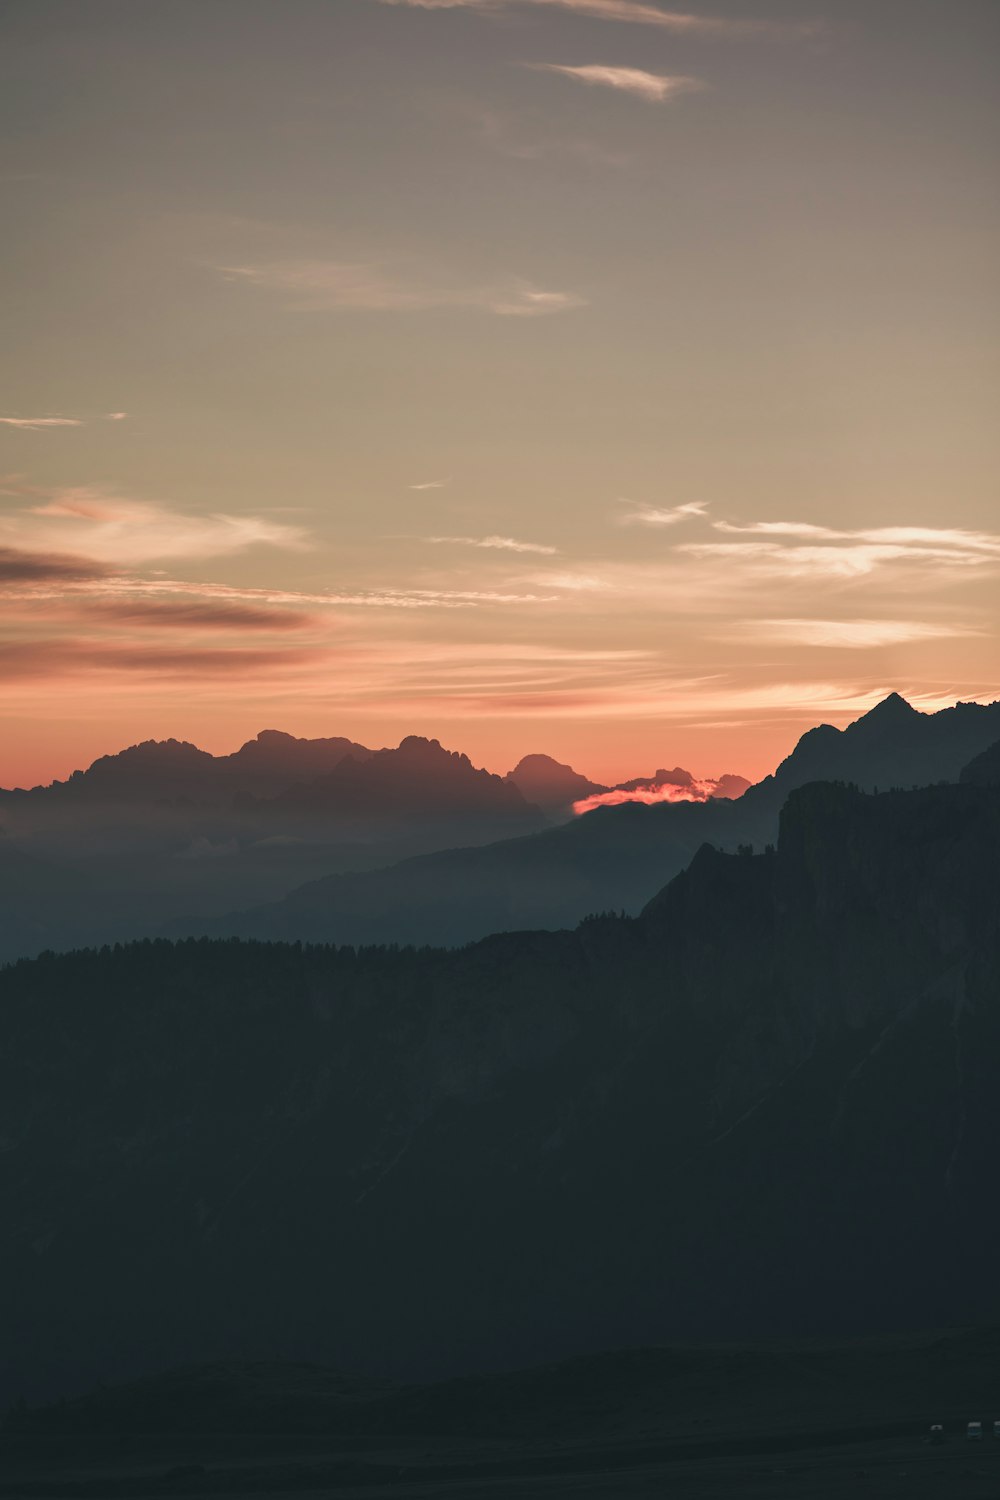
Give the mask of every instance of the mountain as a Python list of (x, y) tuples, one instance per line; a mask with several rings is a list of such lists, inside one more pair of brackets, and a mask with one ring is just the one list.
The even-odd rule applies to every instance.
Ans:
[(539, 827), (543, 821), (535, 808), (530, 807), (517, 784), (474, 766), (466, 755), (444, 749), (438, 740), (408, 735), (396, 749), (381, 750), (362, 759), (349, 756), (341, 760), (330, 774), (291, 789), (279, 802), (281, 807), (318, 811), (352, 819), (489, 815), (512, 818), (526, 827)]
[(345, 738), (299, 739), (275, 730), (264, 730), (231, 755), (215, 757), (190, 743), (173, 739), (142, 742), (113, 755), (100, 756), (87, 770), (75, 771), (66, 781), (26, 790), (0, 791), (2, 801), (80, 803), (143, 803), (163, 805), (178, 801), (224, 803), (237, 794), (276, 796), (295, 785), (330, 772), (347, 756), (366, 761), (374, 752)]
[(315, 941), (461, 944), (507, 928), (572, 926), (590, 912), (611, 910), (635, 913), (708, 842), (731, 851), (744, 844), (763, 845), (776, 839), (780, 808), (791, 791), (812, 780), (842, 780), (868, 789), (957, 780), (964, 764), (1000, 736), (1000, 705), (962, 704), (932, 715), (920, 714), (895, 694), (843, 731), (826, 724), (806, 733), (775, 773), (734, 800), (606, 806), (532, 837), (437, 852), (365, 873), (343, 873), (307, 883), (275, 903), (215, 919), (209, 925), (183, 920), (168, 929), (175, 935), (202, 933)]
[(634, 919), (596, 918), (569, 932), (509, 932), (457, 952), (328, 948), (232, 942), (147, 943), (23, 962), (0, 973), (0, 1186), (7, 1228), (0, 1252), (0, 1316), (17, 1359), (13, 1390), (70, 1389), (218, 1355), (319, 1360), (366, 1374), (423, 1378), (654, 1341), (854, 1334), (1000, 1317), (1000, 1203), (991, 1187), (1000, 1139), (1000, 791), (966, 784), (869, 795), (844, 786), (807, 785), (787, 799), (776, 853), (728, 855), (708, 847)]
[(814, 780), (839, 780), (854, 783), (865, 789), (918, 786), (957, 781), (964, 765), (1000, 737), (1000, 701), (989, 704), (961, 703), (932, 714), (920, 713), (894, 692), (843, 731), (824, 724), (804, 734), (789, 757), (779, 765), (774, 775), (757, 784), (750, 794), (755, 801), (780, 801), (795, 787)]
[(607, 787), (593, 782), (567, 765), (561, 764), (545, 754), (531, 754), (522, 758), (514, 769), (508, 773), (505, 779), (517, 786), (526, 799), (538, 806), (550, 816), (568, 815), (574, 802), (588, 796), (607, 791)]
[[(182, 915), (197, 926), (242, 906), (272, 901), (314, 877), (348, 869), (360, 871), (454, 844), (474, 845), (541, 829), (546, 821), (512, 783), (473, 767), (467, 757), (444, 750), (438, 742), (409, 737), (397, 749), (374, 752), (343, 738), (304, 740), (266, 730), (231, 756), (216, 757), (181, 741), (148, 742), (94, 762), (90, 768), (52, 786), (0, 794), (0, 961), (54, 948), (120, 941), (157, 931)], [(22, 881), (18, 859), (31, 863), (32, 877)], [(39, 860), (47, 872), (45, 881), (33, 878)]]

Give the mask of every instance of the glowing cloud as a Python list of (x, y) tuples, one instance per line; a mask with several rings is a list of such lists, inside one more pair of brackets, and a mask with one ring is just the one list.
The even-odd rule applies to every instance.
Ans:
[(815, 23), (781, 23), (762, 20), (737, 20), (662, 9), (643, 0), (381, 0), (381, 3), (425, 10), (448, 10), (467, 9), (485, 14), (498, 12), (512, 6), (537, 6), (563, 10), (586, 17), (609, 21), (654, 26), (678, 33), (724, 36), (761, 32), (779, 35), (812, 35), (818, 28)]
[(686, 783), (662, 782), (631, 788), (616, 788), (603, 793), (595, 793), (572, 804), (574, 814), (581, 815), (601, 807), (616, 806), (631, 802), (647, 805), (686, 802), (705, 802), (714, 796), (728, 800), (740, 795), (747, 785), (743, 778), (726, 777), (718, 779), (691, 779)]
[(127, 565), (158, 559), (199, 558), (237, 552), (254, 545), (263, 544), (284, 548), (301, 548), (304, 544), (304, 534), (297, 528), (255, 516), (220, 513), (195, 516), (177, 512), (156, 503), (127, 499), (89, 485), (48, 492), (44, 502), (0, 518), (0, 537), (14, 544), (60, 552), (80, 553), (104, 563)]
[(559, 74), (586, 84), (600, 86), (631, 93), (649, 102), (662, 103), (683, 94), (701, 90), (705, 85), (695, 78), (682, 75), (660, 75), (633, 68), (602, 65), (573, 66), (553, 64), (532, 63), (524, 65), (534, 70)]
[[(641, 525), (657, 528), (673, 526), (689, 519), (705, 516), (707, 512), (707, 505), (697, 502), (691, 502), (668, 508), (658, 508), (643, 504), (635, 505), (631, 511), (615, 518), (620, 525)], [(623, 500), (619, 503), (632, 505), (633, 502)]]

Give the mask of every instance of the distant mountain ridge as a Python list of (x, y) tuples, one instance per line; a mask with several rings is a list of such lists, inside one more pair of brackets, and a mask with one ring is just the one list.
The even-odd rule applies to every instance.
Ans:
[(1000, 705), (963, 704), (931, 715), (920, 714), (894, 694), (842, 731), (826, 724), (806, 733), (776, 771), (735, 800), (603, 807), (563, 826), (524, 838), (432, 853), (371, 872), (339, 874), (308, 883), (276, 903), (198, 926), (175, 923), (171, 935), (259, 936), (285, 940), (461, 944), (510, 927), (571, 927), (592, 911), (638, 912), (653, 893), (683, 869), (704, 842), (732, 851), (742, 844), (764, 845), (776, 839), (780, 809), (790, 792), (811, 781), (846, 781), (867, 790), (958, 780), (965, 764), (1000, 737)]

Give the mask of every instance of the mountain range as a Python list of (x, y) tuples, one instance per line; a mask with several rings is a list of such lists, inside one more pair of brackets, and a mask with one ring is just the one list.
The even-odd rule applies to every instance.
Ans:
[(662, 1340), (862, 1333), (999, 1317), (1000, 1205), (991, 1187), (1000, 1129), (1000, 922), (1000, 788), (988, 779), (873, 794), (843, 784), (807, 784), (788, 795), (775, 850), (729, 854), (708, 846), (634, 917), (593, 917), (569, 932), (505, 932), (458, 951), (335, 948), (233, 941), (152, 942), (25, 961), (0, 972), (0, 1180), (7, 1227), (0, 1254), (0, 1311), (20, 1388), (42, 1394), (217, 1357), (316, 1359), (363, 1374), (424, 1378)]
[(124, 940), (161, 931), (172, 923), (196, 929), (239, 908), (279, 898), (316, 876), (378, 868), (418, 854), (450, 847), (470, 847), (531, 833), (573, 818), (575, 799), (604, 789), (543, 755), (528, 756), (505, 778), (475, 767), (467, 756), (444, 749), (438, 741), (409, 735), (395, 748), (372, 750), (345, 738), (306, 740), (267, 729), (229, 756), (214, 756), (185, 741), (149, 741), (106, 757), (52, 785), (0, 792), (0, 961), (45, 950)]
[(895, 693), (842, 731), (826, 724), (806, 733), (775, 772), (734, 800), (712, 798), (705, 802), (632, 802), (599, 808), (574, 821), (528, 837), (428, 854), (370, 872), (345, 872), (310, 882), (276, 902), (199, 925), (181, 921), (169, 928), (175, 934), (239, 935), (347, 943), (390, 942), (461, 944), (509, 927), (570, 927), (595, 910), (637, 913), (654, 892), (685, 867), (703, 842), (731, 851), (744, 844), (764, 845), (776, 839), (780, 809), (790, 792), (813, 780), (845, 781), (869, 790), (957, 781), (966, 763), (1000, 737), (1000, 705), (960, 704), (933, 714), (920, 714)]

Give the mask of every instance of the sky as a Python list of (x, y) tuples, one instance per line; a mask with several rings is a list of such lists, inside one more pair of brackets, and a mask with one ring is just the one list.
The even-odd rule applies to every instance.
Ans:
[(424, 733), (502, 773), (528, 752), (546, 752), (606, 782), (680, 764), (701, 776), (766, 774), (813, 723), (845, 724), (894, 689), (923, 709), (1000, 697), (998, 130), (995, 82), (1000, 16), (995, 0), (690, 0), (681, 11), (647, 0), (118, 0), (7, 0), (0, 23), (0, 184), (4, 205), (0, 395), (0, 785), (35, 785), (140, 739), (176, 737), (225, 753), (266, 727), (382, 745)]

